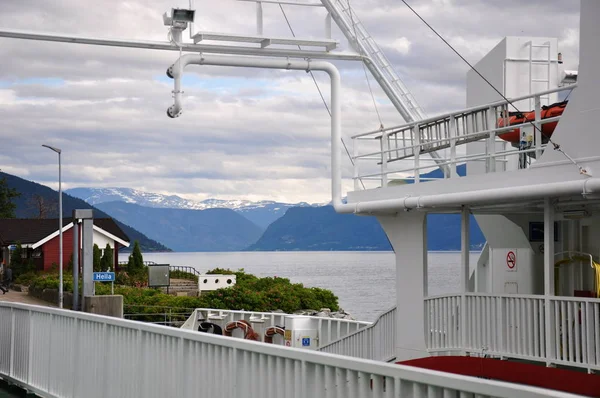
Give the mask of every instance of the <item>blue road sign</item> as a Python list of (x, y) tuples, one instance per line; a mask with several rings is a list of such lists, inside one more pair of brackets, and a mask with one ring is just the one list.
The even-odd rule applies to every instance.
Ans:
[(302, 338), (302, 346), (305, 347), (310, 346), (310, 338), (306, 337), (304, 338)]
[(113, 282), (115, 279), (115, 273), (113, 272), (94, 272), (93, 275), (93, 281), (96, 282)]

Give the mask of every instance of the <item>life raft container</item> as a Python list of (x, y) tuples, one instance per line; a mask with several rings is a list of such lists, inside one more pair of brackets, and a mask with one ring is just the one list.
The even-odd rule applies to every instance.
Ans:
[(249, 322), (243, 320), (234, 321), (229, 323), (225, 326), (224, 335), (227, 336), (232, 336), (232, 331), (240, 327), (244, 332), (244, 339), (249, 340), (257, 341), (261, 341), (259, 334), (254, 331)]
[(224, 335), (223, 334), (222, 328), (218, 325), (214, 323), (208, 322), (201, 322), (198, 327), (198, 331), (201, 332), (220, 335)]
[(272, 344), (273, 343), (273, 339), (276, 334), (283, 336), (285, 335), (285, 329), (284, 327), (276, 326), (271, 326), (265, 330), (265, 333), (264, 342)]
[[(568, 101), (564, 101), (545, 106), (543, 106), (541, 110), (541, 120), (562, 115)], [(509, 112), (508, 125), (514, 125), (532, 122), (535, 122), (535, 111), (531, 111), (529, 112)], [(511, 143), (519, 143), (521, 139), (521, 132), (520, 128), (516, 128), (498, 135), (500, 138)], [(550, 138), (558, 123), (557, 121), (541, 124), (542, 138)], [(505, 126), (505, 118), (503, 117), (498, 120), (498, 127), (500, 128)]]

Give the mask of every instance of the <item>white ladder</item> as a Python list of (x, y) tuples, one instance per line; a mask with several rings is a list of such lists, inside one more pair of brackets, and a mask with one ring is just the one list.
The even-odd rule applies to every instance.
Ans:
[[(425, 115), (422, 109), (394, 69), (390, 62), (381, 49), (365, 28), (356, 14), (348, 5), (348, 0), (320, 0), (354, 49), (360, 54), (368, 57), (371, 61), (365, 63), (370, 72), (398, 111), (407, 123), (424, 119)], [(450, 177), (450, 167), (443, 162), (437, 152), (433, 151), (428, 153), (443, 172), (446, 177)]]
[(374, 77), (384, 90), (394, 105), (402, 115), (406, 122), (416, 121), (424, 118), (424, 112), (402, 81), (381, 49), (365, 28), (354, 11), (348, 7), (348, 0), (322, 0), (323, 5), (325, 6), (340, 29), (349, 41), (353, 48), (362, 55), (366, 55), (373, 61), (374, 65), (367, 64), (367, 66)]
[[(537, 46), (531, 40), (527, 43), (529, 46), (529, 95), (534, 94), (533, 89), (533, 83), (545, 83), (545, 87), (541, 89), (534, 90), (537, 92), (550, 90), (551, 65), (552, 61), (551, 56), (551, 44), (549, 41)], [(546, 66), (547, 73), (545, 79), (543, 78), (533, 79), (533, 66), (535, 65)], [(545, 48), (547, 57), (542, 59), (533, 59), (533, 54), (534, 48)], [(550, 95), (549, 94), (540, 97), (541, 105), (550, 105)], [(535, 105), (533, 98), (529, 98), (529, 109), (534, 109)]]

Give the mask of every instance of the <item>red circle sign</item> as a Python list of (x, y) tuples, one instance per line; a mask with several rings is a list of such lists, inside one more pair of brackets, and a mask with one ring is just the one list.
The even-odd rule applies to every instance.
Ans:
[(516, 263), (516, 256), (514, 252), (513, 251), (509, 251), (506, 258), (507, 265), (509, 269), (513, 269), (515, 267)]

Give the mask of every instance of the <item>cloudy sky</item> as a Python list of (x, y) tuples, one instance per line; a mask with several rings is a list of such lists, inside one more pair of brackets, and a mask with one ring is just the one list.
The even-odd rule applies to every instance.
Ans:
[[(190, 66), (186, 71), (183, 117), (170, 120), (165, 113), (171, 102), (172, 81), (165, 76), (165, 69), (178, 58), (175, 52), (143, 50), (30, 41), (0, 38), (0, 130), (4, 141), (0, 149), (0, 170), (57, 188), (56, 155), (40, 145), (46, 143), (63, 149), (63, 187), (126, 187), (202, 200), (206, 198), (324, 202), (330, 199), (329, 117), (309, 74), (300, 72)], [(411, 5), (471, 62), (476, 62), (506, 35), (558, 37), (567, 69), (576, 69), (578, 53), (579, 1), (535, 0), (409, 0)], [(464, 107), (467, 66), (398, 0), (351, 0), (352, 6), (429, 116)], [(166, 41), (168, 33), (160, 15), (172, 7), (186, 7), (188, 0), (0, 0), (0, 29), (17, 29), (100, 37)], [(349, 136), (380, 127), (361, 65), (353, 62), (336, 62), (343, 75), (343, 135), (350, 146)], [(229, 0), (195, 0), (197, 30), (255, 34), (254, 3)], [(325, 12), (322, 8), (283, 6), (298, 36), (322, 37)], [(265, 4), (265, 33), (277, 36), (290, 35), (279, 7)], [(404, 122), (369, 74), (383, 124), (389, 126)], [(322, 90), (327, 94), (329, 88), (326, 76), (314, 73)], [(349, 49), (340, 31), (334, 28), (334, 37), (340, 40), (342, 49)], [(351, 164), (344, 154), (345, 177), (350, 176)]]

